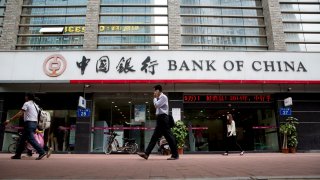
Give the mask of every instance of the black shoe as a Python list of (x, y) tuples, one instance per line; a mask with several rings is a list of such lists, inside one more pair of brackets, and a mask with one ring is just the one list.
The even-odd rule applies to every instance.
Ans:
[(143, 152), (138, 152), (137, 154), (141, 157), (147, 160), (149, 156), (150, 155), (148, 155)]
[(15, 155), (10, 157), (12, 158), (10, 159), (21, 159), (21, 156)]
[(27, 151), (27, 155), (28, 157), (32, 157), (33, 154), (32, 151)]
[(47, 153), (44, 153), (40, 155), (34, 160), (40, 160), (47, 155), (45, 154)]
[(171, 157), (166, 160), (178, 160), (180, 158), (178, 157)]

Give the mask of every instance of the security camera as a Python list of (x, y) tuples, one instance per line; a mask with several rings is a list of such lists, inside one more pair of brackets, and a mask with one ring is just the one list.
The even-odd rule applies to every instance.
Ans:
[(290, 87), (286, 90), (289, 92), (293, 89)]

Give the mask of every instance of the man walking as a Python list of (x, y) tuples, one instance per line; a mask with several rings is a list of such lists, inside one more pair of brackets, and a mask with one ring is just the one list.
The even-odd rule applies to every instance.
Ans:
[(171, 150), (172, 156), (166, 160), (175, 160), (179, 159), (179, 156), (177, 150), (177, 146), (176, 141), (171, 131), (169, 123), (169, 119), (168, 114), (169, 112), (168, 99), (166, 95), (162, 93), (162, 87), (161, 85), (157, 85), (155, 86), (154, 87), (154, 98), (153, 100), (156, 111), (157, 124), (149, 144), (145, 152), (139, 152), (138, 155), (147, 160), (151, 152), (159, 138), (163, 135), (168, 142)]
[(11, 157), (11, 159), (21, 159), (21, 155), (25, 148), (26, 143), (26, 140), (30, 143), (37, 152), (40, 155), (35, 159), (37, 160), (41, 160), (46, 154), (46, 153), (43, 148), (40, 147), (39, 143), (35, 140), (34, 135), (36, 131), (38, 123), (38, 111), (39, 107), (34, 103), (35, 98), (34, 94), (30, 93), (25, 94), (25, 102), (22, 108), (18, 113), (8, 120), (5, 121), (6, 126), (10, 121), (20, 117), (23, 115), (24, 117), (24, 130), (22, 136), (19, 141), (19, 143), (14, 156)]

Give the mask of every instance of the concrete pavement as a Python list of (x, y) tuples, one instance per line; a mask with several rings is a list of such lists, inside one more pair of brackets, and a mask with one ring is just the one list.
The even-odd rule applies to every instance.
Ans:
[(20, 160), (10, 160), (11, 154), (0, 154), (0, 178), (3, 179), (320, 179), (320, 153), (299, 153), (293, 154), (271, 153), (246, 153), (243, 157), (238, 154), (229, 154), (229, 156), (223, 156), (219, 154), (192, 154), (182, 155), (179, 160), (173, 161), (165, 160), (170, 156), (151, 155), (148, 160), (144, 160), (137, 155), (127, 155), (82, 154), (53, 154), (49, 159), (45, 158), (39, 161), (34, 160), (35, 157), (30, 158), (24, 157)]

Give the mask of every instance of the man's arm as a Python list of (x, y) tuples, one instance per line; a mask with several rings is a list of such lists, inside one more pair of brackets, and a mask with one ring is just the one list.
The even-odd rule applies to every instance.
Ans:
[(159, 108), (165, 104), (167, 100), (165, 97), (166, 96), (160, 96), (159, 99), (155, 98), (154, 99), (154, 104), (155, 108)]
[(21, 117), (22, 115), (23, 117), (24, 112), (25, 111), (21, 110), (12, 117), (4, 122), (5, 125), (9, 124), (10, 122), (11, 121)]

